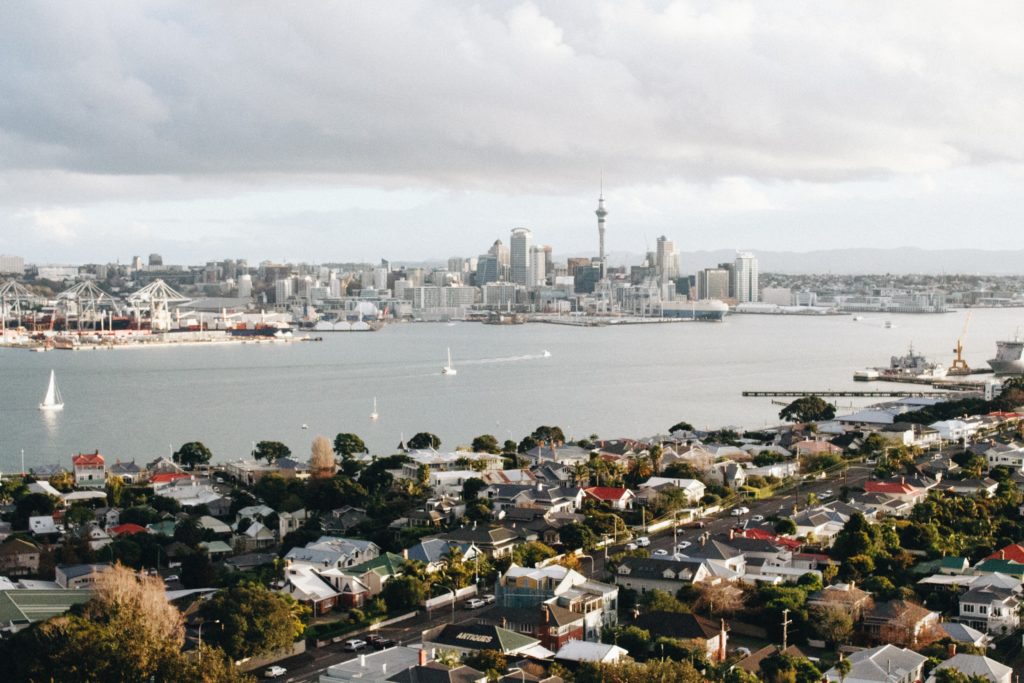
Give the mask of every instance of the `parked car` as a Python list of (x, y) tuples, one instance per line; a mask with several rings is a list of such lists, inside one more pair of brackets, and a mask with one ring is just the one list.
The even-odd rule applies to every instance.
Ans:
[(288, 672), (283, 666), (274, 665), (267, 668), (264, 672), (264, 678), (277, 678), (284, 675)]
[(625, 547), (627, 551), (633, 551), (637, 550), (639, 546), (635, 543), (631, 542), (628, 542)]
[(377, 650), (381, 650), (398, 645), (396, 640), (375, 634), (372, 634), (367, 637), (367, 640), (372, 647)]
[(750, 509), (747, 507), (743, 506), (739, 508), (740, 512), (745, 515), (750, 513)]
[(832, 497), (834, 494), (833, 490), (829, 489), (825, 491), (824, 490), (823, 497), (825, 498)]
[(496, 601), (496, 596), (492, 594), (485, 594), (481, 596), (481, 598), (485, 604), (494, 604)]
[(756, 522), (763, 522), (765, 518), (763, 515), (758, 514), (751, 517), (751, 521)]
[(688, 541), (682, 541), (677, 544), (676, 549), (679, 550), (684, 550), (688, 548), (692, 545), (692, 543)]
[(359, 639), (350, 639), (345, 641), (344, 650), (353, 652), (364, 649), (369, 645), (365, 640)]
[(483, 600), (478, 598), (471, 598), (464, 603), (464, 608), (469, 610), (476, 609), (484, 607), (487, 603)]
[(665, 556), (668, 554), (667, 550), (661, 549), (657, 549), (653, 551), (653, 555), (658, 556)]
[(637, 546), (641, 547), (645, 547), (649, 546), (651, 542), (648, 536), (641, 536), (636, 539)]
[(164, 576), (164, 581), (165, 583), (169, 583), (176, 582), (180, 580), (180, 577), (176, 574), (172, 574), (165, 577)]

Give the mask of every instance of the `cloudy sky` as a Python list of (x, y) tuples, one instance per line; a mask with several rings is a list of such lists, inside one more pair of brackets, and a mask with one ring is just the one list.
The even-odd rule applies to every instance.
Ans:
[(38, 262), (125, 260), (155, 251), (176, 263), (231, 257), (301, 260), (423, 259), (477, 254), (520, 224), (563, 255), (596, 251), (594, 208), (602, 169), (609, 211), (609, 250), (640, 252), (665, 233), (683, 250), (734, 248), (803, 250), (855, 246), (894, 246), (1024, 248), (1024, 164), (1024, 5), (1016, 2), (661, 2), (634, 0), (430, 2), (93, 2), (0, 3), (0, 248)]

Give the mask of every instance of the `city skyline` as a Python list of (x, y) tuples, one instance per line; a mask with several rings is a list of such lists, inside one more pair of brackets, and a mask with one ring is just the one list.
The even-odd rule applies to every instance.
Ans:
[(242, 253), (252, 260), (294, 261), (442, 260), (454, 254), (475, 255), (519, 225), (563, 255), (597, 255), (593, 211), (602, 185), (609, 212), (607, 252), (644, 254), (665, 234), (681, 253), (729, 248), (795, 251), (854, 247), (964, 246), (965, 235), (999, 235), (1000, 248), (1024, 249), (1019, 191), (1024, 153), (1015, 124), (1024, 108), (1018, 32), (1024, 9), (1006, 2), (973, 7), (878, 3), (846, 9), (693, 2), (561, 3), (551, 7), (511, 1), (465, 6), (454, 3), (413, 3), (387, 9), (345, 4), (228, 10), (173, 3), (91, 4), (68, 14), (57, 7), (30, 3), (0, 7), (0, 52), (8, 65), (0, 80), (0, 250), (37, 262), (121, 261), (156, 250), (177, 264)]

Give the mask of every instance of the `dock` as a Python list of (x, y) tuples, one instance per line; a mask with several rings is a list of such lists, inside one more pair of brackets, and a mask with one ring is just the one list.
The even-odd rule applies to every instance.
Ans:
[(801, 390), (760, 390), (756, 391), (742, 391), (742, 397), (766, 397), (797, 398), (809, 396), (816, 396), (824, 398), (841, 398), (845, 397), (858, 398), (875, 398), (944, 397), (961, 393), (954, 391), (910, 391), (888, 390), (869, 390), (859, 391), (855, 390), (825, 391)]

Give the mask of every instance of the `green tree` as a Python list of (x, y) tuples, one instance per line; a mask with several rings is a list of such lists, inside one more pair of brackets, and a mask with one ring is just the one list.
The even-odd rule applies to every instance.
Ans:
[(532, 541), (516, 546), (513, 552), (513, 556), (516, 563), (522, 566), (529, 567), (535, 567), (537, 563), (549, 558), (553, 557), (557, 554), (554, 549), (539, 541)]
[(259, 441), (256, 445), (254, 453), (254, 457), (258, 460), (265, 460), (271, 465), (281, 458), (287, 458), (291, 456), (291, 450), (283, 443), (276, 441)]
[(652, 683), (656, 682), (689, 683), (701, 683), (705, 679), (689, 661), (681, 661), (669, 659), (653, 659), (642, 663), (633, 662), (610, 664), (586, 663), (580, 666), (574, 676), (575, 683)]
[(23, 530), (28, 528), (29, 518), (33, 516), (51, 515), (55, 509), (55, 500), (48, 495), (40, 493), (30, 493), (23, 496), (16, 502), (15, 511), (12, 520), (12, 525), (15, 530)]
[(475, 477), (471, 477), (464, 482), (462, 489), (462, 497), (464, 501), (469, 502), (475, 501), (477, 499), (479, 492), (488, 486), (483, 480)]
[(421, 432), (416, 434), (409, 440), (407, 445), (411, 449), (437, 449), (441, 446), (441, 442), (440, 438), (433, 434), (428, 432)]
[(779, 416), (780, 420), (802, 422), (815, 422), (832, 419), (835, 415), (835, 408), (818, 396), (804, 396), (795, 400), (781, 410)]
[(853, 632), (853, 623), (851, 615), (845, 610), (837, 606), (831, 605), (814, 606), (810, 611), (811, 618), (810, 622), (820, 638), (831, 646), (836, 648), (848, 642)]
[(335, 453), (340, 456), (351, 456), (369, 452), (363, 440), (357, 435), (353, 433), (340, 433), (336, 435), (333, 444), (333, 448)]
[(183, 444), (178, 450), (174, 452), (172, 457), (174, 462), (188, 469), (194, 469), (196, 465), (208, 463), (212, 458), (212, 453), (203, 443), (196, 441)]
[(426, 598), (427, 590), (425, 582), (415, 576), (404, 575), (390, 578), (385, 584), (381, 594), (390, 611), (415, 609), (422, 606)]
[(212, 587), (216, 581), (216, 572), (206, 552), (199, 550), (188, 555), (182, 560), (181, 573), (181, 581), (185, 588), (190, 589)]
[(174, 540), (194, 548), (203, 540), (203, 534), (201, 529), (195, 519), (191, 517), (187, 517), (176, 524), (174, 530)]
[(560, 427), (554, 426), (547, 426), (543, 425), (536, 428), (530, 436), (537, 442), (549, 445), (560, 445), (566, 442), (565, 436)]
[(797, 527), (794, 521), (789, 518), (781, 518), (776, 520), (773, 526), (775, 533), (783, 535), (793, 535), (797, 533)]
[(496, 438), (492, 435), (488, 434), (484, 434), (474, 438), (471, 445), (473, 452), (480, 453), (498, 453), (502, 450)]
[(635, 658), (644, 658), (651, 644), (650, 632), (633, 625), (620, 626), (608, 629), (602, 635), (602, 640), (607, 643), (612, 643), (624, 648)]
[(563, 546), (567, 549), (572, 550), (593, 548), (596, 541), (595, 533), (587, 526), (578, 522), (574, 522), (562, 528), (559, 532), (559, 538)]
[(465, 664), (496, 678), (505, 672), (508, 667), (508, 662), (506, 657), (501, 651), (495, 650), (477, 650), (465, 656), (463, 660)]
[(679, 421), (668, 429), (669, 434), (678, 431), (692, 432), (695, 429), (691, 423), (684, 421)]
[(220, 621), (221, 628), (209, 630), (208, 642), (223, 649), (229, 656), (236, 660), (274, 652), (291, 646), (294, 641), (301, 636), (304, 629), (302, 618), (306, 610), (289, 596), (272, 592), (262, 585), (253, 583), (235, 586), (219, 591), (200, 607), (199, 614), (207, 621)]

